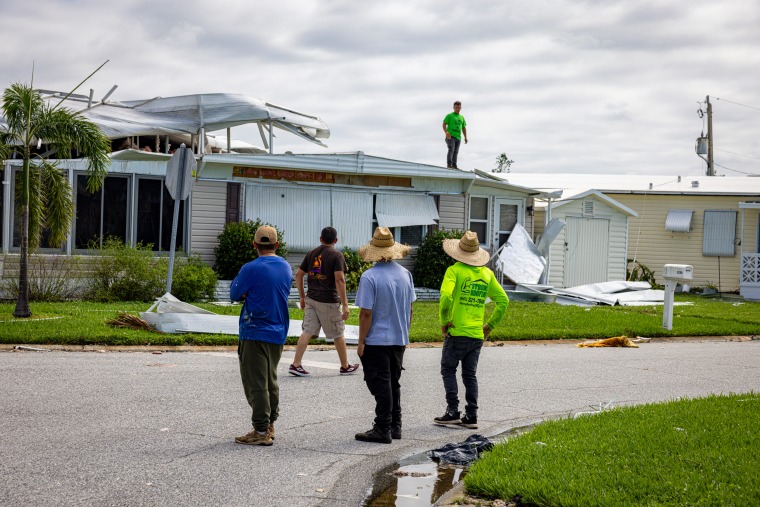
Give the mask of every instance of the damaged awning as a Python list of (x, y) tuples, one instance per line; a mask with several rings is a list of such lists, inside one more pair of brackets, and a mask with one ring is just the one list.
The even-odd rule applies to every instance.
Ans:
[[(197, 135), (202, 131), (211, 132), (246, 124), (257, 123), (265, 129), (279, 128), (314, 143), (324, 146), (321, 140), (329, 138), (330, 129), (320, 118), (240, 94), (213, 93), (168, 97), (158, 97), (147, 99), (118, 102), (92, 102), (89, 97), (81, 95), (71, 95), (64, 101), (63, 106), (77, 112), (99, 126), (105, 135), (111, 139), (134, 136), (185, 134)], [(57, 104), (67, 94), (41, 90), (42, 98), (52, 104)]]
[(375, 214), (380, 227), (399, 227), (421, 225), (431, 225), (436, 224), (439, 217), (437, 208), (433, 197), (428, 195), (400, 194), (378, 194), (376, 202)]
[(683, 209), (670, 209), (666, 218), (665, 226), (665, 230), (671, 232), (683, 232), (687, 233), (691, 231), (691, 225), (693, 213), (693, 210)]

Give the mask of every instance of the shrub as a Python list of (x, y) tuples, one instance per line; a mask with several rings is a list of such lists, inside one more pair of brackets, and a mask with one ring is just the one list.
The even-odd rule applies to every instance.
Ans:
[[(81, 296), (87, 282), (80, 276), (81, 256), (45, 255), (31, 254), (28, 261), (28, 272), (29, 300), (37, 302), (58, 302), (76, 299)], [(0, 292), (8, 295), (14, 299), (18, 299), (18, 286), (19, 278), (17, 269), (12, 269), (6, 264), (3, 277), (0, 281)], [(4, 262), (8, 263), (8, 256)]]
[(284, 257), (288, 254), (284, 240), (284, 233), (274, 226), (257, 219), (256, 221), (232, 222), (225, 225), (223, 232), (218, 235), (218, 244), (214, 251), (216, 260), (214, 270), (221, 280), (231, 280), (235, 278), (243, 265), (258, 257), (253, 245), (253, 241), (257, 228), (263, 225), (269, 225), (277, 229), (279, 245), (276, 251), (277, 255)]
[(163, 294), (165, 290), (165, 284), (168, 271), (168, 258), (154, 256), (151, 244), (145, 245), (141, 243), (134, 247), (125, 245), (119, 238), (105, 238), (102, 247), (97, 250), (99, 256), (94, 264), (93, 281), (88, 295), (89, 299), (106, 302), (115, 301), (151, 301)]
[(346, 267), (347, 269), (345, 274), (346, 282), (346, 288), (347, 292), (355, 292), (358, 288), (360, 278), (363, 272), (372, 267), (373, 263), (364, 261), (359, 255), (357, 251), (346, 247), (342, 250), (346, 263)]
[(464, 232), (458, 230), (448, 230), (440, 229), (426, 235), (417, 250), (415, 260), (414, 275), (414, 281), (416, 286), (429, 288), (439, 290), (446, 270), (449, 266), (453, 265), (456, 261), (445, 253), (442, 247), (442, 243), (444, 239), (460, 239)]
[(204, 298), (213, 298), (215, 291), (217, 281), (217, 277), (213, 269), (204, 262), (198, 254), (194, 254), (187, 258), (186, 262), (181, 263), (178, 269), (173, 273), (172, 288), (172, 294), (180, 300), (188, 302), (194, 302)]

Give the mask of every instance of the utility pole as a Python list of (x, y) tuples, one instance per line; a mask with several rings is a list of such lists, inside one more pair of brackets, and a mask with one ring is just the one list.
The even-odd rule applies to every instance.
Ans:
[(713, 151), (713, 143), (712, 120), (712, 104), (711, 106), (709, 95), (706, 97), (707, 107), (707, 112), (708, 148), (707, 171), (707, 176), (715, 176), (714, 166)]

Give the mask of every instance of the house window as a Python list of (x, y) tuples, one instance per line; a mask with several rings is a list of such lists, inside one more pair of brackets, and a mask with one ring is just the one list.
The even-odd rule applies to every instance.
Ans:
[[(11, 210), (15, 210), (12, 215), (12, 221), (10, 225), (12, 232), (12, 247), (16, 249), (20, 248), (21, 242), (21, 237), (22, 217), (20, 213), (20, 209), (16, 207), (15, 198), (16, 193), (14, 190), (18, 184), (19, 186), (22, 173), (20, 169), (12, 172), (11, 191), (11, 202), (6, 212), (11, 214)], [(63, 250), (64, 245), (54, 245), (50, 243), (50, 231), (46, 228), (42, 228), (40, 235), (38, 246), (40, 250), (47, 250), (53, 253)]]
[(427, 226), (406, 226), (404, 227), (397, 227), (395, 236), (398, 242), (412, 246), (419, 246), (422, 240), (426, 234)]
[(0, 169), (0, 252), (4, 251), (5, 247), (4, 240), (5, 242), (5, 236), (3, 232), (4, 224), (4, 202), (5, 198), (4, 193), (4, 189), (5, 185), (3, 183), (5, 182), (4, 177), (5, 176), (4, 169)]
[(109, 176), (105, 178), (103, 184), (99, 190), (92, 192), (87, 188), (88, 175), (76, 175), (76, 214), (74, 239), (75, 249), (86, 249), (94, 246), (100, 247), (104, 238), (113, 237), (127, 243), (127, 232), (129, 184), (129, 178), (120, 176)]
[(737, 212), (732, 210), (705, 210), (704, 215), (703, 248), (703, 256), (716, 256), (720, 257), (727, 256), (731, 257), (735, 256)]
[[(136, 232), (135, 243), (151, 244), (154, 251), (170, 251), (174, 201), (166, 188), (163, 179), (141, 178), (138, 180), (137, 195)], [(185, 201), (180, 201), (179, 216), (177, 231), (177, 243), (181, 247), (183, 243), (182, 239), (184, 235)]]
[(470, 215), (468, 225), (469, 230), (477, 233), (479, 240), (482, 245), (487, 245), (489, 236), (488, 225), (488, 221), (489, 201), (488, 197), (470, 197)]

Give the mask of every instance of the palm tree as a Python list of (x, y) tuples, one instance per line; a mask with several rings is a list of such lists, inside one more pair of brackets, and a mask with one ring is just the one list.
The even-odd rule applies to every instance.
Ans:
[(6, 125), (0, 124), (0, 160), (8, 158), (14, 151), (23, 159), (23, 168), (16, 189), (16, 201), (21, 217), (21, 251), (18, 298), (13, 316), (25, 318), (31, 316), (29, 305), (28, 262), (29, 250), (38, 247), (41, 230), (45, 228), (50, 232), (49, 243), (59, 245), (64, 242), (72, 223), (74, 212), (72, 192), (65, 173), (57, 168), (57, 160), (49, 160), (37, 150), (44, 142), (48, 147), (47, 153), (54, 153), (57, 159), (70, 158), (74, 149), (87, 159), (88, 188), (92, 191), (97, 191), (101, 185), (109, 164), (110, 142), (97, 126), (77, 113), (62, 107), (60, 102), (54, 106), (46, 103), (38, 92), (30, 85), (16, 83), (4, 90), (1, 109)]

